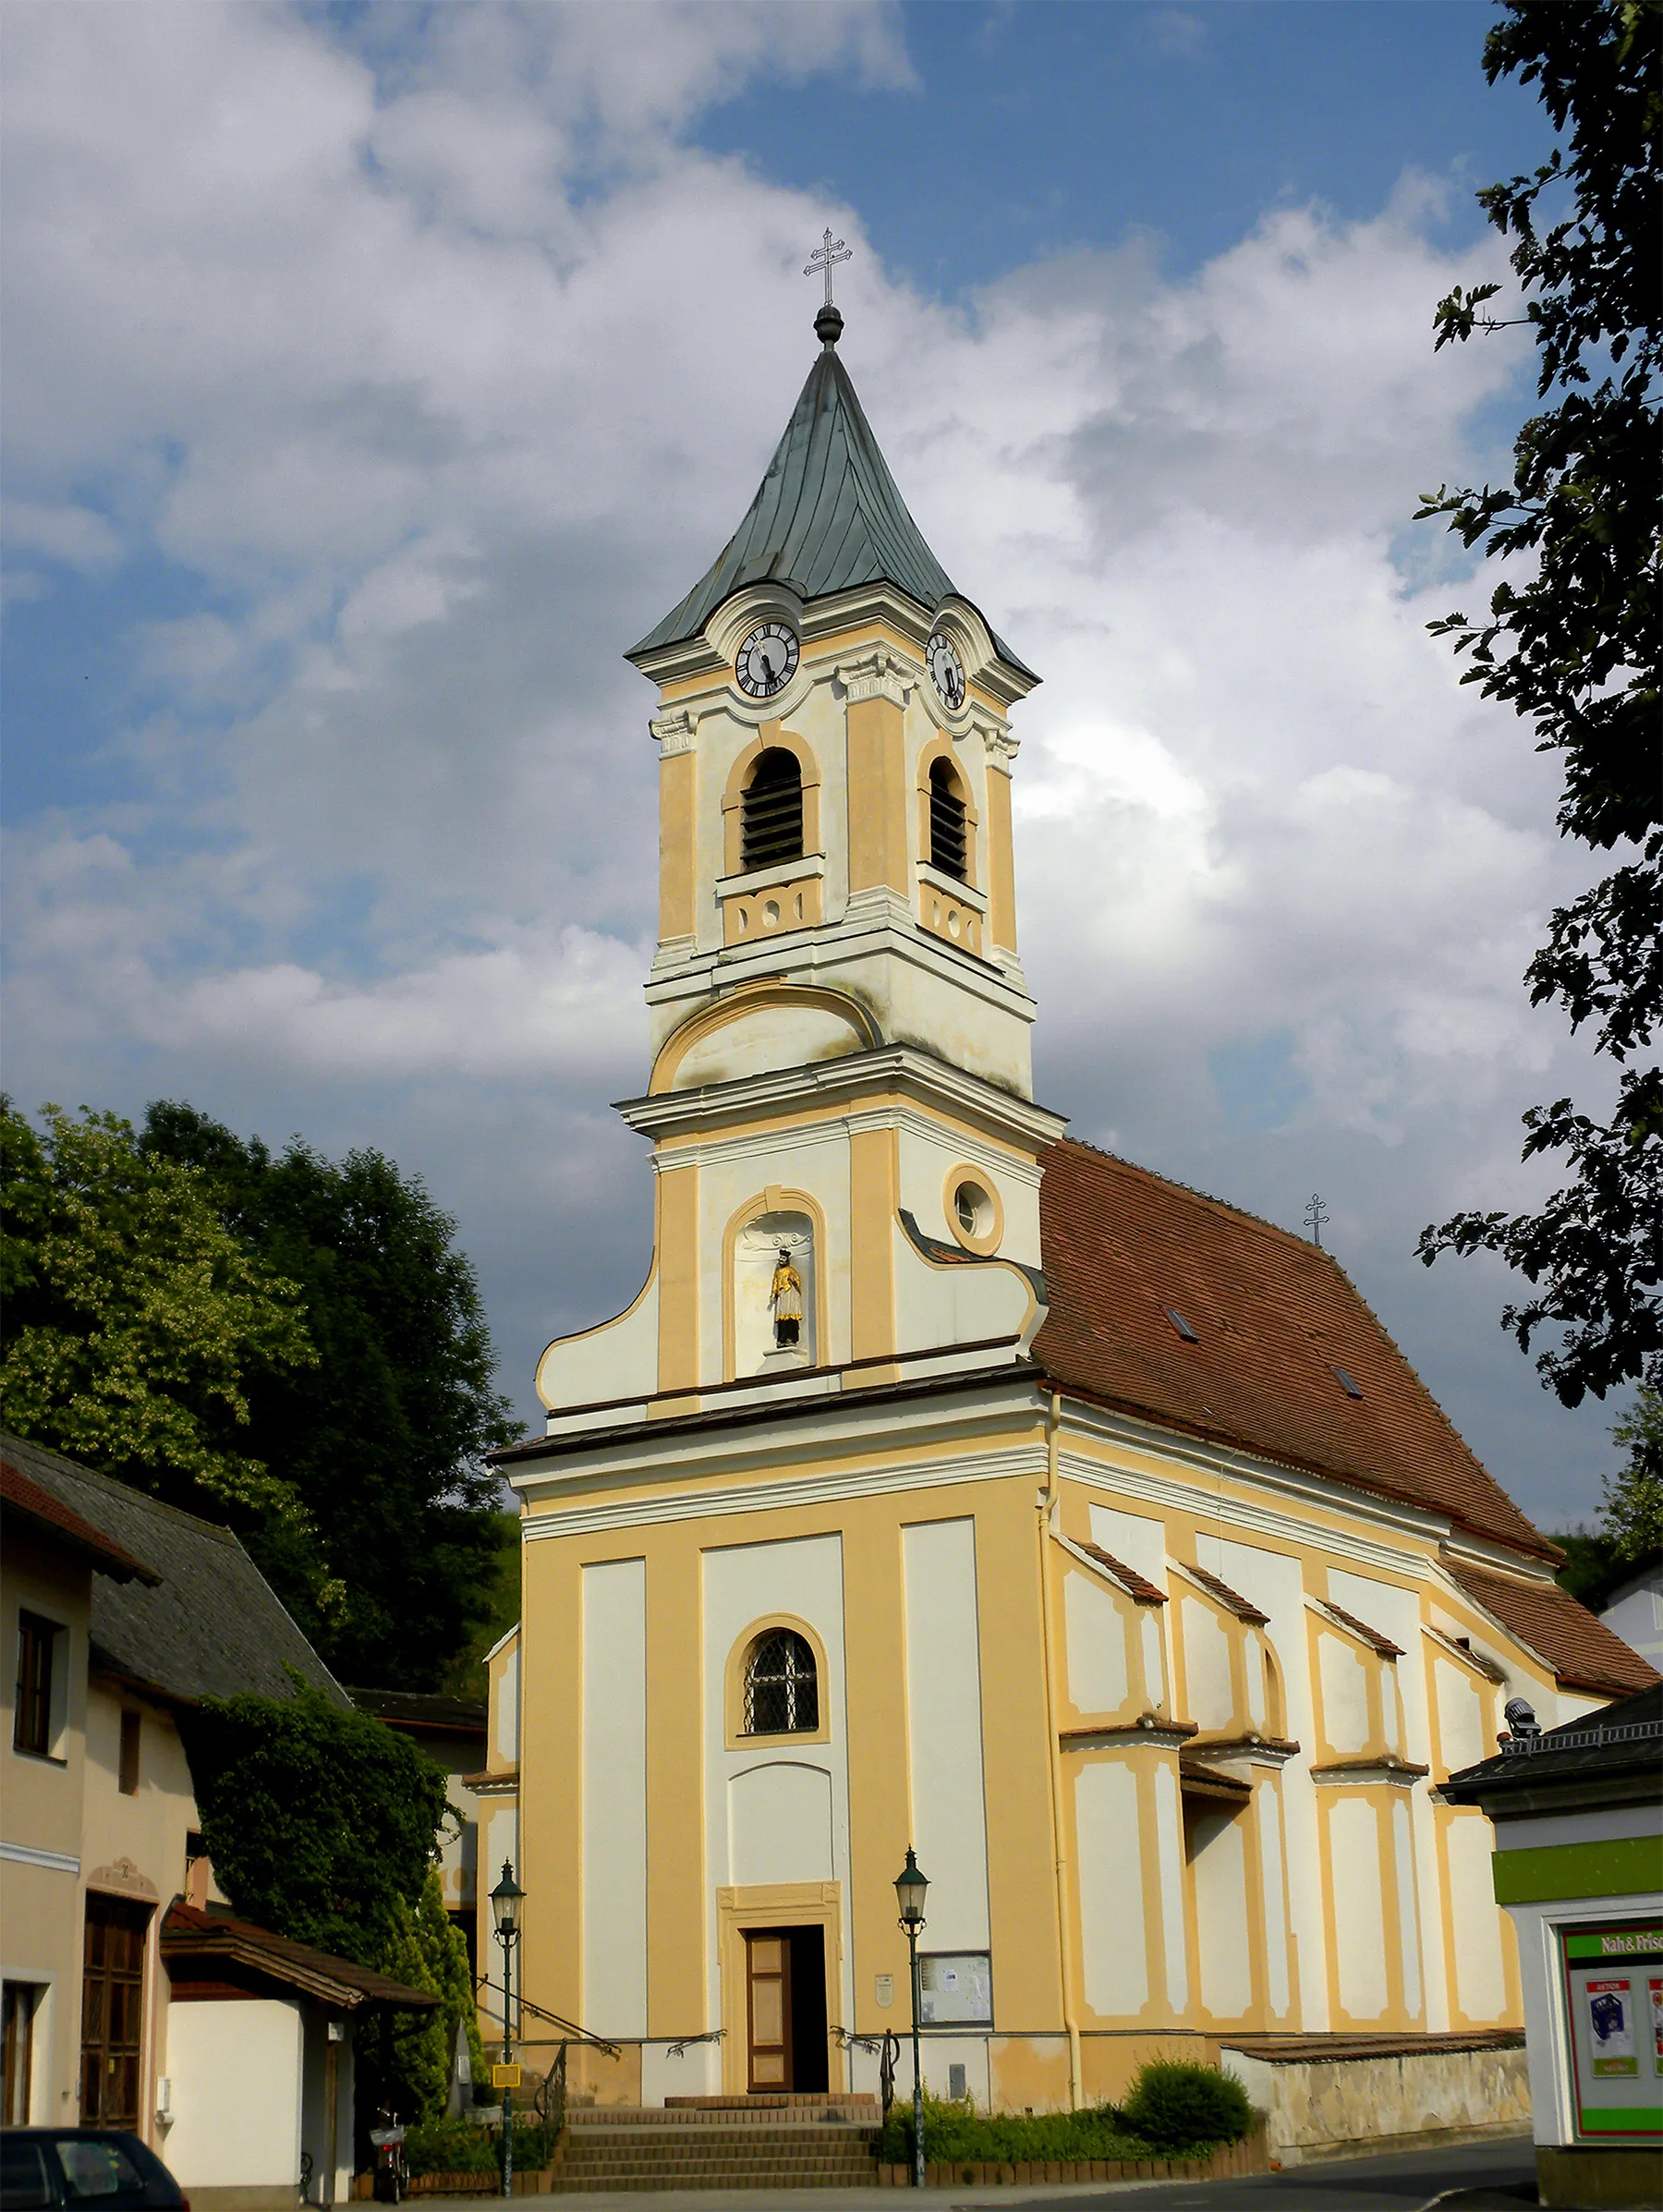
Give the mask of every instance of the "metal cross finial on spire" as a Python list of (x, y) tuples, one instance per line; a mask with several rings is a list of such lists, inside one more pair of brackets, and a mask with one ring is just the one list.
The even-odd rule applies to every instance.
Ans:
[(811, 253), (809, 262), (803, 272), (807, 276), (823, 273), (825, 280), (825, 294), (824, 306), (829, 309), (832, 306), (832, 269), (835, 264), (852, 259), (852, 254), (841, 238), (834, 240), (829, 226), (823, 234), (823, 243)]
[(1318, 1249), (1323, 1249), (1321, 1230), (1331, 1218), (1319, 1194), (1313, 1193), (1307, 1204), (1304, 1218), (1314, 1243)]

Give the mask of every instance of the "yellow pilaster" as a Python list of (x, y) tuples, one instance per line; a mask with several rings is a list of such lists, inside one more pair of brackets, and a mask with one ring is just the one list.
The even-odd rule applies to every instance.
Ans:
[(662, 756), (660, 773), (660, 935), (662, 941), (692, 935), (696, 929), (696, 757), (691, 750)]
[[(547, 1541), (527, 1544), (523, 1551), (518, 1878), (529, 1899), (516, 1969), (518, 1988), (530, 2001), (570, 2019), (580, 2019), (583, 2001), (581, 1796), (572, 1781), (582, 1771), (579, 1562), (575, 1546)], [(480, 1970), (501, 1983), (501, 1952), (493, 1943), (480, 1953)]]
[(850, 1275), (852, 1290), (851, 1356), (855, 1359), (881, 1358), (893, 1354), (896, 1340), (893, 1282), (892, 1226), (898, 1202), (896, 1140), (893, 1130), (856, 1129), (850, 1136)]
[(994, 762), (990, 762), (987, 780), (988, 880), (989, 901), (988, 932), (990, 944), (1014, 953), (1017, 950), (1011, 788), (1010, 777)]
[(659, 1391), (695, 1390), (699, 1382), (698, 1275), (698, 1169), (691, 1164), (672, 1168), (666, 1161), (659, 1161), (656, 1245), (660, 1280), (659, 1329)]
[[(891, 1513), (868, 1510), (848, 1514), (843, 1534), (847, 1616), (846, 1672), (850, 1790), (851, 1920), (855, 1934), (853, 1963), (856, 2033), (874, 2035), (904, 2026), (909, 1969), (906, 1941), (898, 1926), (892, 1882), (911, 1837), (907, 1781), (909, 1760), (904, 1706), (895, 1688), (906, 1680), (900, 1529)], [(876, 1975), (891, 1975), (894, 2004), (887, 2010), (877, 2006)]]
[(656, 1530), (648, 1552), (647, 1617), (648, 1961), (649, 2034), (673, 2037), (701, 2032), (707, 2027), (704, 1958), (706, 1918), (702, 1750), (704, 1740), (701, 1669), (687, 1660), (701, 1646), (699, 1524), (677, 1523)]
[(884, 884), (905, 896), (910, 888), (903, 711), (892, 699), (876, 698), (851, 703), (847, 710), (849, 886), (852, 893)]

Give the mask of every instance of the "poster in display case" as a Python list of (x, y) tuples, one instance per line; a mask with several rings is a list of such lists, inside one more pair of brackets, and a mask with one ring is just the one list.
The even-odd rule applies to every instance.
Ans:
[(1571, 2054), (1575, 2125), (1579, 2139), (1596, 2141), (1663, 2139), (1663, 1926), (1653, 1921), (1609, 1922), (1560, 1928), (1562, 1987)]

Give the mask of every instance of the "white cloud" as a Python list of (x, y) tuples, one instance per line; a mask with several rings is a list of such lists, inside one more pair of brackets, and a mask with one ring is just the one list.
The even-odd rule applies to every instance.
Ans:
[[(1542, 1510), (1564, 1510), (1563, 1442), (1492, 1323), (1494, 1285), (1407, 1270), (1420, 1221), (1519, 1181), (1515, 1114), (1568, 1064), (1553, 1024), (1526, 1008), (1517, 975), (1573, 862), (1550, 833), (1552, 768), (1468, 690), (1424, 624), (1447, 600), (1402, 542), (1417, 492), (1463, 468), (1469, 424), (1514, 371), (1511, 342), (1431, 353), (1431, 304), (1500, 261), (1432, 244), (1437, 187), (1414, 178), (1368, 223), (1284, 208), (1186, 282), (1169, 281), (1146, 242), (1020, 270), (959, 314), (889, 279), (851, 210), (828, 210), (685, 142), (700, 105), (756, 74), (909, 81), (892, 12), (856, 5), (372, 10), (353, 44), (317, 20), (271, 8), (13, 6), (8, 80), (9, 481), (23, 503), (18, 542), (88, 567), (142, 552), (200, 578), (198, 605), (138, 621), (126, 642), (147, 698), (113, 741), (140, 789), (122, 808), (42, 815), (21, 829), (13, 890), (12, 1085), (23, 1097), (189, 1095), (268, 1134), (386, 1143), (461, 1204), (517, 1390), (538, 1340), (637, 1287), (645, 1185), (603, 1104), (645, 1079), (638, 988), (653, 922), (655, 829), (648, 690), (618, 656), (699, 574), (742, 512), (810, 360), (805, 251), (828, 218), (860, 249), (843, 287), (848, 363), (913, 510), (953, 574), (1048, 681), (1019, 715), (1020, 890), (1044, 1088), (1079, 1127), (1289, 1221), (1321, 1178), (1353, 1265), (1466, 1425), (1532, 1455)], [(1290, 1071), (1281, 1122), (1243, 1137), (1209, 1072), (1217, 1054), (1266, 1044)]]

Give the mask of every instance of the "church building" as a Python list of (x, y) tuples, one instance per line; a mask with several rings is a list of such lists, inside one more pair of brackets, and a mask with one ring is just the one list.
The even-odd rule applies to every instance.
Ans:
[(751, 507), (709, 573), (627, 657), (659, 688), (660, 912), (645, 1088), (618, 1110), (651, 1149), (655, 1245), (642, 1290), (622, 1314), (549, 1345), (537, 1372), (547, 1432), (495, 1455), (523, 1510), (524, 1620), (493, 1655), (489, 1767), (479, 1779), (481, 1892), (509, 1857), (526, 1893), (516, 1971), (528, 2064), (568, 2020), (618, 2049), (573, 2052), (573, 2091), (605, 2101), (875, 2088), (880, 2037), (910, 2031), (908, 1955), (892, 1886), (910, 1846), (929, 1880), (921, 1969), (926, 2086), (998, 2109), (1069, 2108), (1114, 2096), (1152, 2052), (1210, 2054), (1272, 2034), (1431, 2036), (1521, 2021), (1513, 1936), (1492, 1894), (1490, 1824), (1438, 1786), (1493, 1750), (1512, 1697), (1549, 1725), (1646, 1685), (1653, 1670), (1555, 1585), (1556, 1553), (1466, 1447), (1330, 1255), (1293, 1234), (1067, 1136), (1063, 1116), (1035, 1100), (1013, 867), (1014, 714), (1038, 677), (954, 585), (908, 515), (837, 350), (843, 318), (827, 302), (813, 366)]

